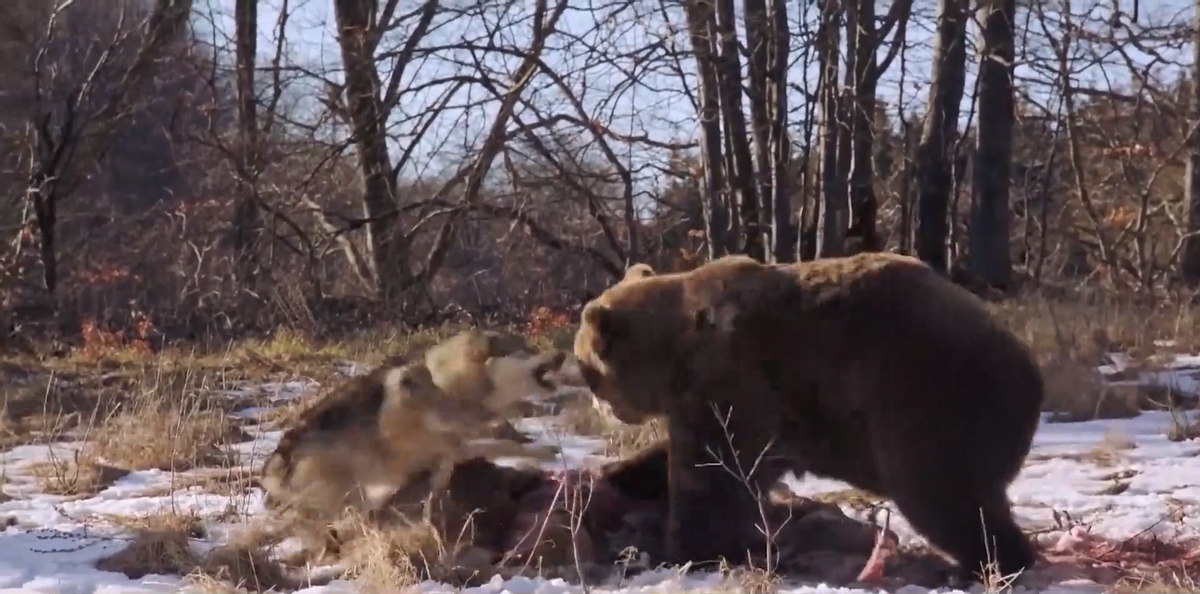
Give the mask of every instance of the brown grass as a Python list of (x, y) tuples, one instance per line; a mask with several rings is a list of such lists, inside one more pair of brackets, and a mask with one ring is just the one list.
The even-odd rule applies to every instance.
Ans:
[(356, 580), (370, 591), (392, 592), (412, 585), (422, 580), (429, 579), (458, 586), (479, 585), (498, 575), (509, 577), (517, 574), (515, 570), (506, 571), (494, 563), (494, 555), (489, 551), (469, 545), (460, 535), (444, 535), (428, 523), (418, 522), (406, 525), (370, 525), (359, 522), (354, 539), (347, 545), (345, 558)]
[(618, 425), (608, 434), (605, 455), (623, 458), (628, 457), (668, 437), (668, 428), (666, 419), (652, 419), (644, 423), (636, 425)]
[(773, 594), (779, 591), (783, 581), (778, 574), (759, 567), (731, 566), (723, 561), (718, 572), (728, 585), (718, 591), (742, 594)]
[(112, 517), (113, 522), (133, 530), (134, 536), (126, 548), (110, 556), (100, 559), (96, 565), (98, 570), (122, 573), (134, 580), (151, 574), (184, 575), (191, 571), (200, 560), (191, 546), (190, 539), (204, 537), (204, 532), (197, 516), (187, 514), (161, 513), (135, 518)]
[(1055, 361), (1043, 367), (1046, 396), (1045, 408), (1054, 414), (1049, 418), (1053, 422), (1076, 422), (1100, 419), (1132, 418), (1141, 413), (1136, 391), (1120, 387), (1108, 386), (1100, 372), (1094, 367), (1071, 361)]
[(71, 460), (59, 460), (34, 463), (25, 467), (26, 471), (38, 479), (43, 492), (57, 495), (72, 496), (90, 496), (104, 490), (120, 479), (129, 474), (129, 470), (104, 464), (92, 459), (76, 457)]
[(1195, 594), (1200, 593), (1200, 584), (1191, 576), (1177, 572), (1164, 572), (1158, 573), (1124, 577), (1110, 588), (1107, 592), (1126, 594)]
[(100, 426), (89, 446), (95, 455), (113, 464), (132, 470), (146, 470), (183, 471), (200, 467), (224, 467), (232, 464), (232, 457), (221, 448), (249, 439), (247, 435), (222, 411), (173, 406), (166, 404), (151, 403), (110, 418)]
[(264, 533), (252, 530), (236, 535), (226, 544), (214, 548), (204, 555), (196, 554), (190, 540), (206, 537), (198, 516), (189, 514), (161, 513), (136, 518), (112, 517), (114, 523), (132, 530), (134, 535), (126, 548), (97, 562), (97, 569), (122, 573), (135, 580), (150, 574), (183, 575), (201, 591), (215, 593), (280, 591), (295, 590), (299, 585), (287, 573), (279, 562), (271, 559), (265, 546), (267, 542)]
[(562, 428), (573, 434), (587, 436), (597, 436), (621, 429), (622, 423), (614, 417), (607, 415), (592, 405), (590, 394), (586, 397), (573, 399), (565, 405), (559, 415)]
[(541, 567), (541, 557), (531, 563), (499, 563), (495, 553), (460, 541), (459, 535), (443, 535), (427, 523), (380, 525), (350, 519), (339, 523), (338, 529), (342, 542), (340, 559), (348, 569), (347, 573), (364, 592), (388, 593), (408, 590), (424, 580), (431, 580), (458, 588), (481, 585), (498, 575), (505, 579), (517, 576), (557, 578), (579, 583), (581, 571), (591, 582), (610, 575), (611, 567), (587, 564), (582, 567)]
[(279, 561), (272, 559), (260, 543), (248, 542), (232, 542), (212, 549), (187, 575), (188, 581), (197, 586), (200, 591), (215, 594), (224, 594), (235, 592), (287, 591), (297, 589), (300, 585), (287, 572)]
[(413, 587), (421, 581), (423, 568), (427, 574), (431, 568), (441, 565), (449, 556), (445, 543), (436, 530), (428, 524), (419, 524), (412, 526), (373, 526), (361, 521), (346, 529), (353, 531), (353, 535), (344, 547), (344, 560), (348, 568), (348, 572), (364, 591), (382, 593), (402, 591)]
[[(1121, 352), (1146, 369), (1152, 369), (1158, 360), (1175, 353), (1195, 353), (1200, 346), (1200, 311), (1170, 303), (1151, 305), (1130, 298), (1099, 295), (1087, 301), (1067, 302), (1030, 295), (989, 305), (999, 318), (1031, 347), (1042, 367), (1046, 384), (1045, 411), (1054, 413), (1054, 420), (1062, 422), (1134, 417), (1144, 410), (1162, 409), (1171, 398), (1160, 388), (1126, 385), (1108, 385), (1097, 369), (1108, 352)], [(1155, 341), (1175, 341), (1173, 347), (1156, 346)]]
[(814, 494), (811, 499), (824, 503), (831, 503), (839, 505), (845, 505), (857, 510), (867, 510), (873, 508), (886, 501), (877, 495), (864, 490), (853, 488)]

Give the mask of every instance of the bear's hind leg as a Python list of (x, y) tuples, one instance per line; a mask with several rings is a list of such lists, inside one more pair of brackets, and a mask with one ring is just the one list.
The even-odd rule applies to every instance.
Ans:
[[(953, 489), (934, 491), (923, 489), (921, 493), (896, 494), (895, 501), (900, 511), (920, 534), (955, 560), (963, 571), (977, 579), (981, 571), (998, 571), (1000, 577), (1006, 578), (1032, 567), (1036, 560), (1036, 554), (1031, 544), (1015, 521), (1010, 504), (1004, 492), (985, 497), (972, 497), (966, 493), (955, 493)], [(987, 567), (994, 560), (995, 568)]]

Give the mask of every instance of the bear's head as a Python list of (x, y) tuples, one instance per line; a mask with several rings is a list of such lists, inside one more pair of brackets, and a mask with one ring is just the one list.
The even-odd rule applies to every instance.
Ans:
[[(648, 418), (666, 414), (669, 397), (690, 378), (696, 362), (720, 359), (721, 338), (729, 328), (736, 311), (735, 304), (749, 280), (766, 268), (744, 255), (721, 258), (691, 272), (657, 275), (647, 266), (630, 267), (633, 272), (586, 305), (582, 313), (580, 327), (575, 336), (574, 349), (581, 375), (596, 397), (610, 405), (615, 416), (625, 423), (640, 423)], [(699, 359), (695, 356), (702, 350), (707, 356)]]
[(574, 350), (582, 377), (595, 396), (610, 405), (615, 416), (625, 423), (640, 423), (648, 417), (663, 414), (664, 398), (669, 391), (676, 360), (689, 329), (682, 311), (683, 287), (673, 275), (661, 276), (630, 274), (586, 305), (582, 312), (580, 327), (575, 336)]

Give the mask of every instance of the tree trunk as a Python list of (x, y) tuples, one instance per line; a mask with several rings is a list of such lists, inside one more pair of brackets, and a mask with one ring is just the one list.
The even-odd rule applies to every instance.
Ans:
[(915, 247), (919, 258), (941, 273), (948, 272), (946, 241), (949, 233), (948, 209), (953, 186), (951, 173), (953, 152), (958, 131), (959, 106), (963, 95), (965, 79), (965, 42), (966, 20), (971, 0), (939, 0), (939, 17), (933, 59), (933, 71), (928, 102), (929, 107), (917, 152), (917, 223)]
[(1186, 165), (1186, 184), (1187, 218), (1186, 233), (1181, 254), (1181, 278), (1187, 285), (1193, 287), (1200, 286), (1200, 131), (1196, 130), (1197, 122), (1200, 118), (1200, 0), (1194, 3), (1193, 60), (1190, 94), (1191, 124), (1190, 128), (1192, 132), (1188, 140), (1188, 157)]
[(771, 213), (771, 236), (770, 241), (773, 263), (793, 262), (796, 251), (795, 246), (798, 240), (799, 222), (793, 224), (792, 209), (792, 141), (788, 129), (787, 79), (790, 44), (790, 32), (787, 17), (788, 0), (769, 0), (768, 10), (773, 28), (773, 37), (767, 65), (768, 86), (767, 86), (770, 126), (769, 142), (772, 152), (773, 191), (767, 203)]
[(818, 93), (821, 103), (821, 163), (822, 197), (817, 228), (816, 255), (820, 258), (842, 255), (848, 216), (846, 179), (839, 164), (839, 144), (840, 96), (838, 79), (839, 67), (838, 60), (840, 3), (836, 0), (825, 0), (822, 7), (821, 20), (817, 35), (819, 50), (818, 61), (821, 71)]
[(715, 17), (710, 3), (690, 1), (684, 4), (687, 17), (690, 38), (698, 71), (698, 87), (702, 140), (701, 144), (705, 185), (704, 196), (702, 200), (708, 258), (712, 260), (728, 253), (730, 214), (722, 197), (726, 189), (724, 175), (725, 165), (720, 122), (721, 118), (720, 99), (710, 25)]
[[(790, 193), (787, 186), (787, 176), (790, 147), (786, 132), (786, 68), (788, 53), (788, 33), (784, 0), (745, 0), (745, 15), (746, 45), (750, 48), (749, 71), (749, 94), (756, 164), (757, 193), (760, 201), (759, 206), (761, 245), (771, 247), (761, 253), (768, 262), (786, 262), (792, 260)], [(770, 226), (764, 225), (767, 212), (770, 218)]]
[(235, 9), (236, 64), (240, 162), (236, 168), (239, 188), (232, 227), (232, 241), (236, 265), (235, 269), (240, 286), (253, 290), (254, 281), (259, 278), (257, 249), (261, 228), (257, 190), (257, 177), (259, 169), (257, 107), (254, 80), (257, 40), (257, 0), (236, 0)]
[(739, 251), (761, 261), (764, 257), (760, 203), (754, 173), (754, 165), (742, 103), (742, 76), (735, 19), (736, 13), (733, 0), (717, 0), (717, 32), (720, 39), (719, 76), (721, 105), (725, 118), (727, 139), (730, 145), (733, 168), (729, 175), (733, 195), (737, 197), (737, 215), (740, 221), (741, 233), (735, 237), (741, 247)]
[(849, 168), (849, 198), (851, 213), (848, 237), (855, 245), (855, 251), (876, 251), (883, 247), (878, 245), (876, 226), (878, 206), (873, 186), (874, 130), (877, 79), (875, 9), (874, 0), (857, 0), (851, 10), (846, 10), (847, 51), (852, 60), (851, 68), (853, 101), (849, 105), (851, 154)]
[(980, 64), (978, 106), (979, 119), (976, 137), (976, 159), (973, 169), (974, 196), (969, 241), (970, 268), (988, 287), (1007, 288), (1011, 273), (1009, 192), (1014, 116), (1013, 75), (1015, 0), (991, 0), (985, 8)]
[(334, 0), (334, 10), (345, 73), (345, 98), (358, 157), (359, 172), (363, 186), (364, 215), (370, 221), (367, 225), (368, 244), (372, 250), (371, 271), (380, 297), (404, 309), (403, 296), (413, 277), (407, 261), (407, 250), (399, 231), (396, 195), (386, 137), (386, 125), (380, 92), (381, 85), (374, 61), (375, 42), (378, 34), (372, 25), (378, 4), (373, 0)]

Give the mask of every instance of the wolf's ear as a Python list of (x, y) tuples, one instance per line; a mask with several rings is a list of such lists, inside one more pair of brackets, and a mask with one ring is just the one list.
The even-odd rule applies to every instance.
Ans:
[(385, 399), (389, 401), (400, 398), (404, 399), (415, 396), (419, 396), (424, 392), (423, 388), (434, 385), (432, 374), (427, 366), (411, 364), (389, 369), (383, 379)]
[(404, 373), (402, 374), (401, 383), (405, 388), (414, 389), (429, 386), (434, 384), (432, 374), (429, 368), (424, 365), (410, 365), (405, 367)]

